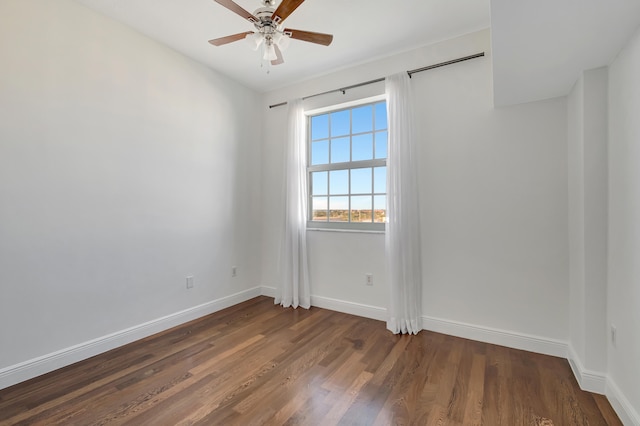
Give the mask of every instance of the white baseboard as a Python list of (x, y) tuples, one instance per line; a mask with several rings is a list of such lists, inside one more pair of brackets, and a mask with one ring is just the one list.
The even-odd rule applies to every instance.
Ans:
[(77, 362), (168, 329), (187, 322), (226, 308), (261, 295), (261, 287), (256, 287), (235, 294), (218, 299), (181, 311), (135, 326), (70, 347), (7, 367), (0, 370), (0, 389), (2, 389)]
[(640, 426), (640, 415), (634, 408), (612, 379), (608, 376), (606, 383), (606, 387), (605, 394), (610, 403), (624, 425)]
[(569, 344), (568, 351), (568, 359), (573, 372), (582, 390), (605, 395), (616, 413), (624, 425), (631, 425), (640, 426), (640, 415), (634, 408), (612, 379), (605, 374), (591, 371), (585, 369), (581, 361), (571, 344)]
[[(316, 307), (354, 315), (377, 320), (386, 321), (386, 308), (377, 307), (363, 304), (336, 299), (320, 296), (311, 295), (311, 305)], [(261, 293), (263, 296), (274, 297), (276, 296), (276, 287), (262, 286), (261, 289)]]
[(604, 395), (605, 393), (607, 379), (606, 374), (585, 369), (584, 365), (571, 344), (568, 344), (568, 354), (567, 358), (571, 368), (581, 389), (587, 391)]
[(422, 316), (423, 329), (450, 335), (497, 345), (539, 353), (558, 357), (567, 358), (567, 350), (568, 346), (566, 342), (537, 336), (486, 327), (478, 326), (460, 322), (441, 319), (427, 316)]
[(335, 299), (319, 296), (315, 296), (311, 295), (311, 305), (314, 306), (326, 309), (363, 317), (382, 321), (386, 321), (386, 308), (377, 307), (363, 304)]
[(276, 294), (276, 288), (274, 287), (262, 286), (261, 289), (261, 295), (263, 296), (267, 296), (273, 298), (275, 298)]

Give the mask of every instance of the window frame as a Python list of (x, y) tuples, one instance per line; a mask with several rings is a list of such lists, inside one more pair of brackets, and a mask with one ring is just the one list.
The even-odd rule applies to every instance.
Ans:
[[(379, 95), (311, 110), (305, 111), (306, 127), (307, 167), (306, 166), (308, 192), (307, 199), (307, 230), (353, 231), (360, 232), (385, 232), (386, 216), (384, 222), (351, 222), (351, 217), (348, 222), (326, 221), (313, 221), (313, 190), (312, 173), (326, 171), (329, 175), (330, 171), (345, 170), (349, 172), (349, 182), (351, 182), (351, 171), (356, 169), (369, 168), (373, 171), (376, 167), (387, 167), (387, 158), (362, 160), (315, 165), (311, 164), (312, 147), (311, 132), (311, 121), (312, 117), (346, 110), (387, 101), (386, 95)], [(353, 154), (352, 132), (353, 128), (352, 116), (349, 120), (350, 129), (349, 134), (350, 142), (349, 146), (350, 158)], [(372, 172), (372, 182), (371, 193), (364, 194), (370, 196), (382, 195), (386, 196), (388, 192), (376, 193), (374, 184), (375, 176)], [(348, 210), (351, 211), (351, 198), (354, 194), (349, 184), (348, 193), (344, 195), (349, 198)], [(375, 206), (374, 199), (372, 199), (372, 215), (375, 215)], [(388, 121), (387, 123), (387, 149), (388, 153)], [(370, 132), (355, 133), (355, 135), (365, 134)], [(375, 127), (371, 133), (376, 134)], [(327, 201), (331, 194), (327, 193)], [(374, 153), (375, 151), (375, 139), (374, 141)], [(326, 211), (329, 212), (329, 204)], [(328, 141), (332, 140), (329, 135)], [(329, 146), (329, 157), (331, 152)]]

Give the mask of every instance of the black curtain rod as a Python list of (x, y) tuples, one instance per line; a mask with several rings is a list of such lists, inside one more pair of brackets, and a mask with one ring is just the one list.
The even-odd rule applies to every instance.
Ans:
[[(484, 51), (479, 53), (455, 59), (407, 71), (409, 78), (413, 74), (449, 65), (473, 59), (485, 56)], [(336, 92), (341, 92), (345, 95), (346, 90), (384, 81), (384, 77), (340, 88), (331, 90), (306, 96), (302, 98), (303, 100), (318, 96)], [(270, 105), (269, 108), (272, 108), (286, 105), (287, 101), (276, 104)]]

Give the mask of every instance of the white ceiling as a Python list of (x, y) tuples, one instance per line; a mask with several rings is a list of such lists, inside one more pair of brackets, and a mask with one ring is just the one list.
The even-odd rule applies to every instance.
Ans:
[[(334, 34), (333, 43), (328, 47), (294, 40), (283, 54), (285, 64), (261, 68), (261, 54), (253, 51), (243, 40), (215, 48), (206, 41), (211, 39), (255, 29), (250, 23), (212, 0), (77, 0), (78, 2), (126, 24), (140, 32), (240, 82), (244, 85), (262, 92), (270, 90), (354, 64), (443, 40), (489, 27), (489, 0), (305, 0), (285, 22), (288, 28)], [(261, 0), (234, 0), (239, 5), (250, 12), (262, 6)]]
[[(640, 24), (640, 0), (306, 0), (286, 21), (286, 27), (333, 34), (334, 42), (328, 47), (294, 40), (284, 54), (285, 63), (277, 66), (262, 65), (259, 53), (253, 51), (242, 41), (219, 47), (208, 45), (207, 40), (254, 29), (251, 24), (212, 0), (75, 0), (125, 24), (261, 93), (353, 65), (490, 27), (492, 31), (492, 50), (494, 77), (494, 101), (496, 105), (506, 105), (566, 95), (582, 70), (609, 65), (625, 42)], [(251, 12), (262, 6), (260, 0), (234, 0), (242, 7)]]

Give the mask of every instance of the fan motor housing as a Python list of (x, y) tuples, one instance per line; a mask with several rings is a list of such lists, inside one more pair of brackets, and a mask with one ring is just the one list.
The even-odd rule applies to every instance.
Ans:
[(273, 7), (268, 6), (257, 9), (254, 13), (254, 17), (255, 15), (261, 21), (254, 23), (255, 27), (259, 30), (264, 30), (268, 33), (274, 32), (277, 26), (272, 19), (272, 16), (275, 10)]

